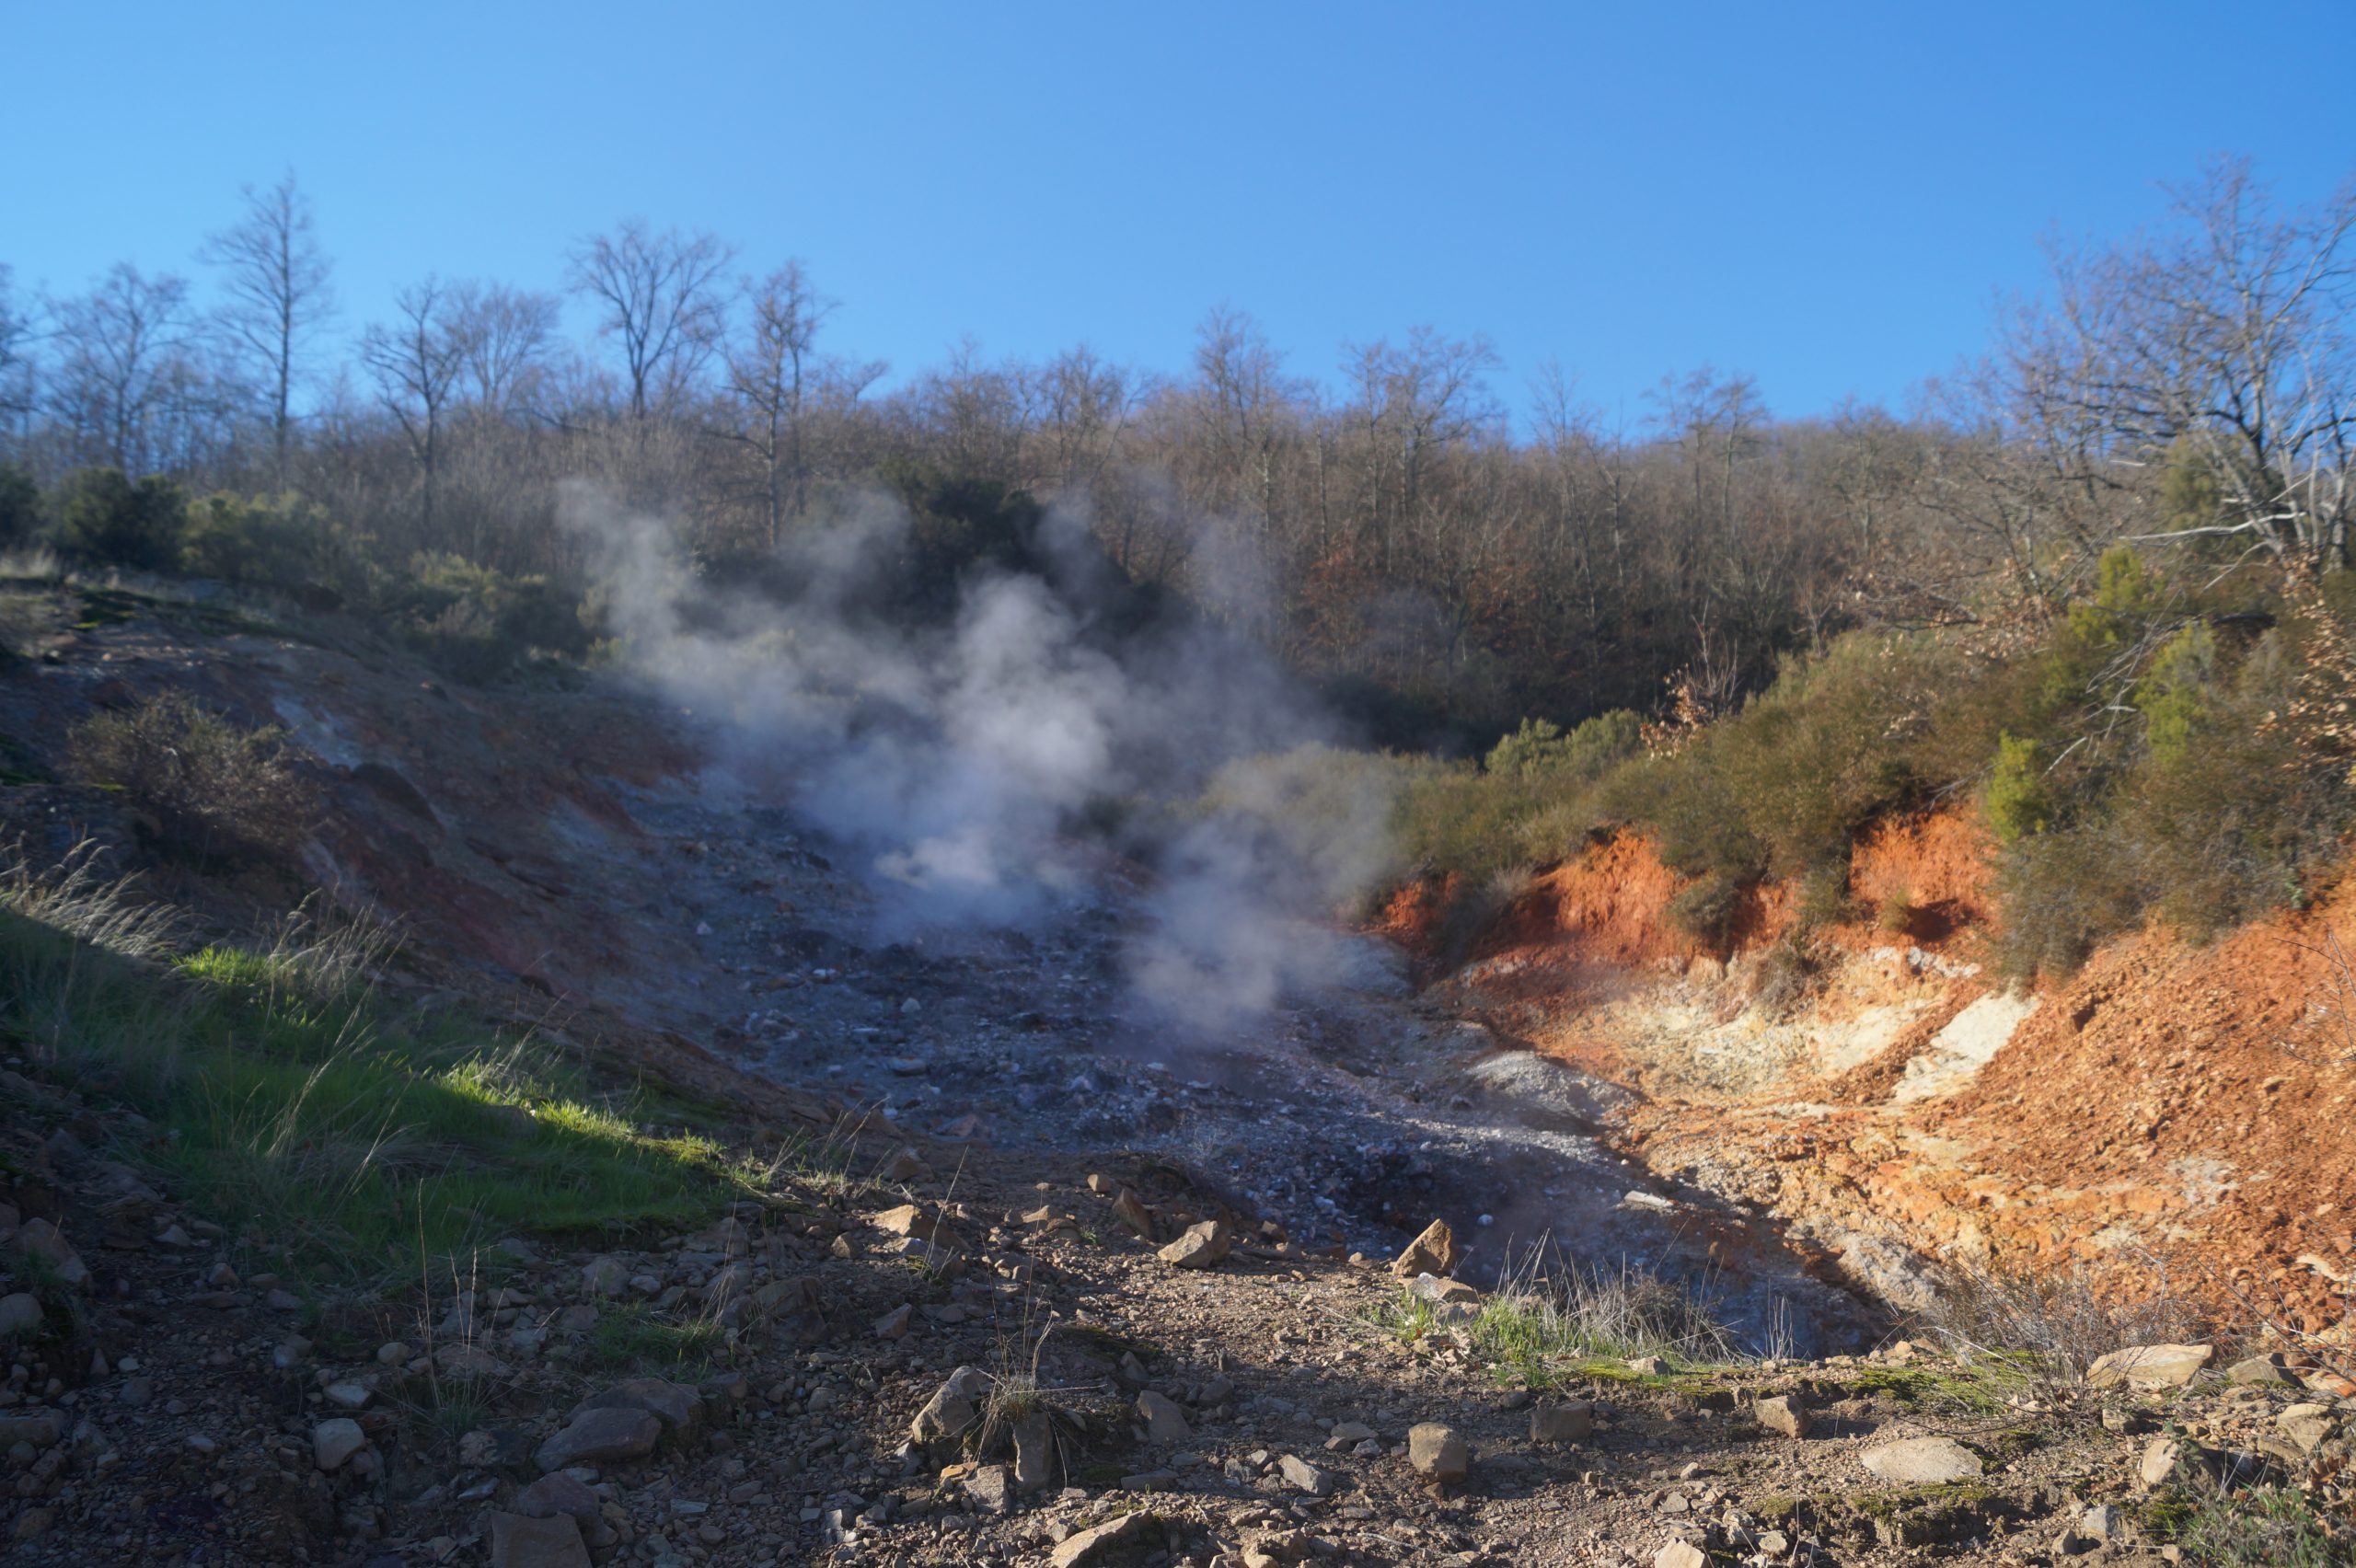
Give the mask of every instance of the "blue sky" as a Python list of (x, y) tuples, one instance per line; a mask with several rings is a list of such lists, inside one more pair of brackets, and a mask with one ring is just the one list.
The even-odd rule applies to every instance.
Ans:
[(346, 329), (383, 313), (395, 288), (429, 271), (556, 287), (567, 242), (627, 214), (721, 233), (752, 271), (800, 255), (842, 306), (830, 329), (837, 349), (913, 369), (970, 332), (987, 352), (1039, 355), (1083, 340), (1112, 359), (1178, 371), (1205, 310), (1224, 300), (1257, 315), (1298, 373), (1330, 376), (1341, 346), (1427, 324), (1495, 340), (1509, 404), (1551, 355), (1604, 410), (1639, 416), (1647, 386), (1704, 363), (1752, 374), (1778, 413), (1817, 413), (1850, 396), (1890, 401), (1984, 342), (1994, 292), (2037, 285), (2042, 233), (2120, 235), (2160, 215), (2160, 190), (2219, 151), (2249, 154), (2288, 199), (2313, 199), (2356, 172), (2356, 100), (2325, 86), (2253, 93), (2253, 85), (2344, 55), (2356, 35), (2347, 3), (2251, 5), (1695, 6), (1272, 4), (623, 5), (13, 6), (7, 151), (0, 156), (0, 255), (26, 283), (70, 292), (116, 259), (192, 273), (199, 237), (234, 215), (239, 185), (296, 169), (337, 265)]

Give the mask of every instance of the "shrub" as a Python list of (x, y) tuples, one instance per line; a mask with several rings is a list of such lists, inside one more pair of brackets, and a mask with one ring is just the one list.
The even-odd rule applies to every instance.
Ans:
[(268, 857), (286, 852), (308, 829), (315, 809), (314, 792), (294, 767), (277, 729), (242, 729), (183, 694), (172, 691), (118, 712), (97, 715), (75, 728), (69, 742), (76, 771), (90, 781), (120, 787), (160, 847), (168, 852), (202, 862)]
[(1677, 928), (1698, 941), (1713, 946), (1726, 946), (1740, 910), (1742, 889), (1732, 878), (1712, 873), (1695, 881), (1672, 896), (1664, 909), (1667, 919)]
[(581, 598), (537, 575), (512, 576), (455, 554), (422, 552), (411, 558), (409, 579), (390, 594), (392, 612), (428, 657), (454, 678), (483, 685), (508, 672), (534, 648), (580, 657), (590, 651), (592, 629), (583, 617)]
[(1491, 774), (1526, 778), (1565, 773), (1587, 778), (1596, 778), (1612, 765), (1636, 754), (1641, 743), (1641, 719), (1628, 709), (1614, 709), (1581, 721), (1567, 735), (1552, 721), (1524, 719), (1516, 732), (1503, 737), (1485, 757), (1484, 769)]
[(334, 522), (323, 509), (291, 493), (247, 498), (221, 491), (190, 505), (181, 552), (181, 567), (190, 573), (242, 584), (286, 590), (327, 589), (342, 597), (365, 585), (364, 542)]
[(164, 572), (178, 565), (187, 511), (186, 497), (178, 486), (160, 476), (150, 476), (133, 484), (119, 468), (84, 468), (67, 477), (52, 498), (53, 513), (52, 542), (58, 550), (79, 562)]
[(2046, 771), (2038, 742), (2004, 732), (1999, 735), (1994, 768), (1983, 798), (1983, 808), (1991, 827), (2001, 842), (2010, 844), (2047, 830), (2051, 814), (2051, 804), (2045, 782)]

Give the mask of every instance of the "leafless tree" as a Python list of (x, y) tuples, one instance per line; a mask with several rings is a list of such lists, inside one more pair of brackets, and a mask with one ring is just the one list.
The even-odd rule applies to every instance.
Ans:
[(710, 234), (655, 233), (641, 219), (624, 220), (613, 235), (591, 236), (571, 252), (571, 286), (599, 307), (599, 332), (620, 345), (631, 418), (643, 422), (656, 409), (672, 409), (720, 344), (726, 320), (722, 277), (733, 253)]
[(723, 435), (748, 447), (760, 466), (766, 536), (772, 548), (780, 540), (786, 518), (801, 515), (807, 506), (808, 468), (804, 419), (812, 356), (818, 329), (836, 304), (815, 294), (803, 262), (794, 259), (764, 278), (745, 283), (745, 325), (742, 335), (730, 344), (723, 358), (726, 390), (744, 416), (742, 422), (724, 428)]
[(448, 290), (445, 314), (449, 333), (460, 363), (459, 383), (464, 399), (479, 410), (499, 417), (521, 412), (534, 398), (558, 325), (560, 303), (553, 294), (471, 280), (454, 283)]
[(135, 474), (151, 470), (161, 453), (163, 424), (193, 393), (196, 371), (191, 351), (188, 283), (175, 275), (147, 276), (125, 262), (115, 266), (89, 294), (58, 302), (52, 306), (59, 349), (52, 401), (85, 454)]
[(396, 320), (389, 325), (371, 325), (363, 335), (359, 354), (374, 383), (378, 400), (400, 426), (422, 478), (420, 537), (433, 540), (442, 425), (464, 364), (463, 348), (450, 326), (450, 294), (434, 278), (403, 290), (395, 299)]
[(225, 301), (215, 315), (237, 355), (247, 364), (267, 397), (276, 474), (283, 484), (286, 469), (294, 389), (300, 375), (306, 344), (334, 311), (329, 262), (317, 243), (311, 205), (290, 171), (268, 190), (243, 187), (247, 211), (235, 225), (210, 236), (200, 252), (201, 259), (220, 269)]
[(2176, 537), (2224, 539), (2307, 568), (2348, 564), (2356, 504), (2350, 445), (2356, 434), (2356, 340), (2349, 330), (2356, 287), (2356, 182), (2310, 210), (2282, 214), (2245, 160), (2222, 160), (2197, 183), (2171, 190), (2174, 231), (2119, 248), (2051, 251), (2057, 294), (2051, 310), (2026, 313), (2006, 338), (2021, 399), (2056, 423), (2090, 432), (2084, 448), (2069, 455), (2090, 466), (2151, 463), (2174, 444), (2196, 453), (2223, 494), (2220, 517), (2177, 532)]
[(36, 384), (32, 356), (34, 324), (29, 309), (15, 293), (13, 268), (0, 262), (0, 435), (17, 438), (35, 409)]

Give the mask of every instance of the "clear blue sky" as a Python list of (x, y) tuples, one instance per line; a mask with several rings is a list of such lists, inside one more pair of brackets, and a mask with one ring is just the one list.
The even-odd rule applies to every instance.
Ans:
[(192, 272), (199, 236), (234, 214), (239, 184), (297, 170), (337, 263), (347, 328), (382, 313), (395, 288), (431, 271), (555, 287), (566, 242), (626, 214), (720, 232), (757, 269), (798, 254), (841, 302), (833, 343), (909, 370), (971, 332), (988, 352), (1036, 355), (1084, 340), (1113, 359), (1177, 371), (1206, 308), (1225, 300), (1258, 315), (1298, 372), (1330, 375), (1339, 346), (1426, 324), (1495, 340), (1511, 403), (1541, 361), (1559, 356), (1595, 403), (1631, 411), (1659, 375), (1706, 363), (1753, 374), (1779, 413), (1815, 413), (1848, 395), (1888, 400), (1984, 342), (1993, 291), (2035, 287), (2042, 232), (2121, 234), (2159, 213), (2158, 182), (2189, 177), (2213, 152), (2248, 153), (2287, 198), (2313, 198), (2356, 171), (2356, 100), (2324, 79), (2356, 44), (2349, 0), (2308, 4), (1728, 6), (915, 4), (34, 5), (9, 7), (6, 152), (0, 152), (0, 254), (24, 283), (72, 291), (115, 259)]

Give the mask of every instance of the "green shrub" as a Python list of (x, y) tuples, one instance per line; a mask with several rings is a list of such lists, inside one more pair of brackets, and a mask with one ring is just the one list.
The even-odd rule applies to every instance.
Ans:
[(145, 820), (144, 825), (165, 851), (204, 863), (283, 855), (306, 834), (316, 811), (315, 791), (294, 767), (277, 729), (243, 729), (182, 693), (171, 691), (118, 712), (98, 714), (78, 725), (69, 738), (75, 770), (91, 782), (118, 787)]
[(2182, 760), (2209, 707), (2210, 688), (2218, 674), (2219, 652), (2216, 637), (2205, 621), (2195, 621), (2162, 648), (2133, 693), (2133, 702), (2146, 719), (2146, 743), (2155, 761), (2166, 766)]
[(138, 571), (167, 571), (178, 566), (188, 501), (180, 488), (160, 476), (150, 476), (133, 484), (119, 468), (98, 467), (77, 470), (62, 482), (52, 498), (52, 542), (60, 552), (80, 563), (121, 567)]
[(1614, 764), (1634, 755), (1641, 745), (1641, 719), (1631, 710), (1614, 709), (1579, 722), (1567, 735), (1552, 721), (1524, 719), (1516, 732), (1503, 737), (1488, 755), (1484, 765), (1487, 773), (1523, 778), (1563, 773), (1593, 779)]
[(1743, 888), (1728, 877), (1712, 872), (1692, 882), (1673, 895), (1665, 907), (1666, 917), (1675, 928), (1707, 946), (1723, 947), (1729, 941), (1741, 907)]
[(2000, 841), (2008, 845), (2046, 831), (2051, 819), (2051, 803), (2045, 781), (2046, 769), (2038, 742), (2004, 732), (1999, 735), (1995, 763), (1983, 800), (1983, 809), (1992, 828)]
[(291, 493), (247, 498), (221, 491), (190, 505), (181, 554), (182, 569), (191, 574), (237, 583), (286, 590), (329, 590), (341, 598), (357, 592), (365, 583), (364, 542), (336, 524), (323, 509)]
[(455, 554), (422, 552), (411, 559), (408, 578), (387, 593), (388, 608), (425, 655), (448, 674), (472, 684), (485, 684), (506, 674), (535, 649), (579, 658), (588, 654), (592, 629), (583, 617), (582, 598), (537, 575), (512, 576)]

